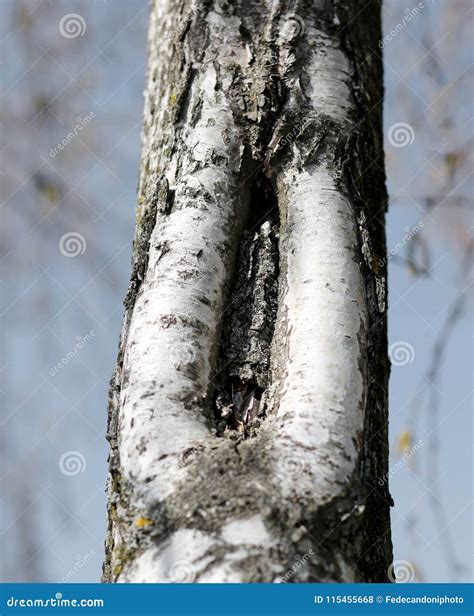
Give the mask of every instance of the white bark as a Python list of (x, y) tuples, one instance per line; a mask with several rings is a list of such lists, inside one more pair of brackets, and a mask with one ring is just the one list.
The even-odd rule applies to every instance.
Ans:
[[(318, 168), (310, 168), (298, 175), (289, 171), (282, 179), (287, 201), (289, 250), (283, 311), (286, 316), (287, 366), (278, 409), (274, 449), (281, 468), (281, 485), (285, 496), (312, 490), (321, 504), (333, 498), (338, 486), (344, 486), (355, 469), (363, 429), (366, 393), (366, 335), (368, 320), (364, 285), (358, 261), (357, 235), (353, 207), (335, 186), (331, 171), (322, 162)], [(283, 473), (289, 459), (302, 469), (296, 483), (293, 476)]]
[[(356, 84), (353, 71), (360, 60), (334, 28), (340, 17), (335, 8), (301, 5), (298, 19), (282, 4), (237, 3), (232, 9), (217, 0), (211, 9), (194, 10), (184, 2), (157, 1), (151, 11), (150, 50), (134, 267), (117, 369), (112, 384), (109, 438), (111, 442), (109, 525), (105, 579), (120, 582), (198, 581), (203, 582), (280, 581), (291, 572), (292, 581), (385, 579), (390, 553), (389, 537), (381, 536), (379, 548), (369, 546), (372, 529), (388, 532), (388, 509), (376, 525), (371, 517), (384, 495), (371, 495), (370, 485), (386, 463), (386, 451), (367, 450), (367, 443), (385, 422), (386, 392), (376, 393), (370, 386), (380, 368), (381, 386), (386, 378), (385, 359), (374, 363), (373, 353), (384, 353), (385, 319), (373, 293), (385, 287), (384, 272), (375, 271), (376, 244), (383, 246), (383, 222), (378, 235), (368, 226), (364, 208), (380, 209), (375, 192), (366, 206), (361, 203), (364, 180), (352, 181), (365, 156), (355, 145), (352, 153), (347, 148), (361, 112), (358, 87), (370, 96), (370, 80), (360, 67)], [(377, 117), (365, 136), (380, 153)], [(343, 5), (342, 20), (352, 21), (360, 8)], [(295, 572), (291, 565), (301, 552), (312, 555)], [(300, 27), (299, 37), (281, 25), (292, 18)], [(370, 21), (352, 27), (369, 38)], [(279, 277), (271, 259), (278, 238)], [(367, 13), (377, 24), (378, 12), (372, 5)], [(383, 199), (383, 174), (376, 179)]]

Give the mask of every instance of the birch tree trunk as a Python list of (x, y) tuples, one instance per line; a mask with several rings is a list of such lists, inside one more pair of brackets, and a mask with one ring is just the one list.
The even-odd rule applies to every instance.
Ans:
[(387, 469), (387, 422), (386, 283), (384, 217), (386, 202), (381, 115), (380, 2), (368, 0), (207, 0), (195, 5), (186, 0), (157, 0), (152, 3), (143, 137), (133, 267), (116, 371), (112, 380), (108, 435), (110, 443), (109, 519), (103, 580), (121, 582), (235, 582), (386, 581), (391, 555)]

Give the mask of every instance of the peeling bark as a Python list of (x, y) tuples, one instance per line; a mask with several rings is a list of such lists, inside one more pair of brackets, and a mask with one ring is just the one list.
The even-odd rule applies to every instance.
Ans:
[(109, 513), (104, 582), (230, 582), (387, 581), (391, 555), (389, 512), (391, 498), (384, 478), (388, 469), (387, 422), (386, 285), (384, 219), (386, 200), (381, 128), (382, 71), (377, 44), (380, 37), (380, 4), (376, 0), (275, 2), (209, 0), (195, 5), (183, 0), (157, 0), (151, 7), (147, 85), (133, 267), (116, 370), (111, 383), (108, 437), (110, 442)]

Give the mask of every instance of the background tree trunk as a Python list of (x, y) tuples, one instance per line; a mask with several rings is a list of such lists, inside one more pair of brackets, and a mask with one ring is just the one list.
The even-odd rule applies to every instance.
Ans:
[(380, 4), (377, 0), (239, 1), (211, 0), (196, 4), (180, 0), (159, 0), (152, 4), (142, 154), (132, 279), (128, 294), (117, 368), (112, 380), (108, 437), (110, 441), (109, 519), (104, 580), (124, 582), (191, 581), (255, 582), (282, 581), (387, 581), (391, 555), (389, 515), (387, 423), (386, 284), (384, 217), (386, 201), (381, 120)]

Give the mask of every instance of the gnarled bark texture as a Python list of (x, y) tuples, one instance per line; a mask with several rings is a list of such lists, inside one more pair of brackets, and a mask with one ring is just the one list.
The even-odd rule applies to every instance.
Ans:
[(112, 380), (108, 437), (110, 441), (109, 519), (104, 580), (122, 582), (386, 581), (391, 558), (387, 472), (387, 385), (384, 211), (386, 206), (381, 129), (382, 68), (377, 44), (380, 37), (380, 6), (377, 0), (308, 0), (295, 2), (271, 0), (207, 0), (194, 4), (186, 0), (156, 0), (151, 7), (147, 84), (133, 270), (115, 375)]

